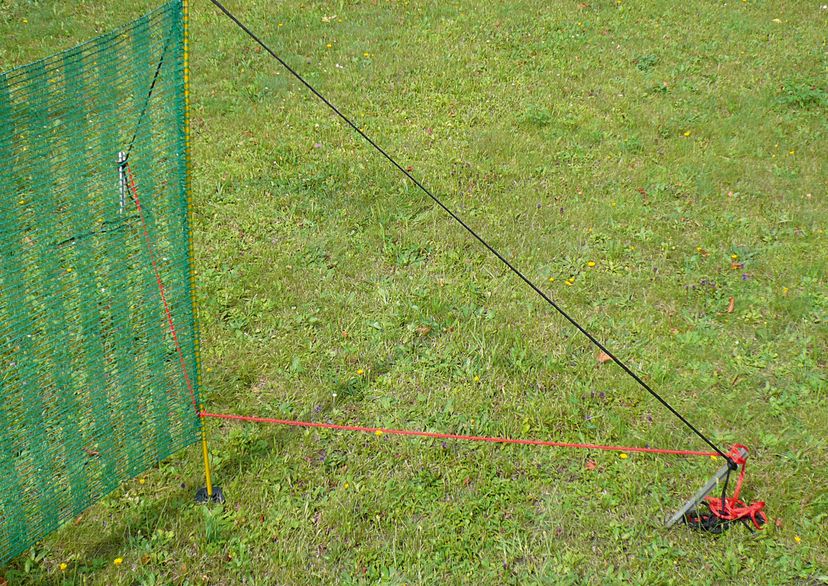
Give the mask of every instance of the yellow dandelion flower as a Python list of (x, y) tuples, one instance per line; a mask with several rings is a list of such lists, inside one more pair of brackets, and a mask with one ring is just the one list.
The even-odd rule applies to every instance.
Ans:
[(798, 535), (794, 537), (794, 539), (796, 543), (800, 543), (801, 541), (801, 537)]
[(787, 287), (783, 287), (783, 295), (787, 296), (788, 292), (789, 292), (789, 288)]
[(67, 570), (68, 566), (65, 562), (61, 563), (60, 562), (59, 568), (61, 572), (63, 572)]
[(732, 260), (737, 260), (739, 258), (738, 254), (734, 254), (736, 253), (730, 255)]
[(71, 267), (67, 267), (66, 270), (67, 273), (71, 273), (73, 270), (73, 268)]
[(378, 429), (373, 433), (378, 437), (379, 437), (383, 435), (383, 431), (379, 429)]
[(692, 131), (688, 130), (683, 133), (683, 134), (686, 138), (687, 137), (691, 136), (691, 132)]
[(113, 562), (115, 566), (120, 566), (123, 562), (124, 561), (122, 557), (116, 557)]
[(146, 481), (145, 478), (141, 477), (143, 478), (139, 478), (139, 484), (144, 485)]
[(280, 21), (278, 24), (278, 27), (282, 27), (283, 25), (282, 21), (281, 23)]
[(587, 266), (591, 268), (596, 266), (596, 262), (594, 261), (588, 261)]
[(330, 43), (329, 42), (326, 46), (326, 48), (330, 49), (331, 47), (332, 49), (332, 44)]
[(366, 52), (363, 53), (363, 56), (366, 58), (370, 57), (370, 53), (366, 51)]
[(795, 150), (790, 150), (789, 153), (789, 155), (793, 155), (795, 154)]
[(348, 489), (350, 486), (348, 482), (344, 482), (343, 487), (344, 489)]
[(480, 377), (477, 375), (476, 374), (473, 378), (473, 379), (475, 383), (480, 382)]
[(620, 453), (619, 456), (619, 458), (623, 459), (627, 459), (629, 457), (628, 454), (624, 453)]
[(548, 280), (550, 283), (555, 281), (555, 277), (554, 276), (550, 276)]
[(363, 375), (364, 374), (364, 370), (360, 368), (356, 371), (359, 376)]

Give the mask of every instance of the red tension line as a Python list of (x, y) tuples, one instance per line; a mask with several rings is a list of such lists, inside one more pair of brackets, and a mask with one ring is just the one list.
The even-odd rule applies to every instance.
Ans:
[(128, 178), (127, 186), (132, 194), (140, 219), (144, 238), (147, 250), (156, 279), (167, 322), (179, 359), (184, 379), (191, 396), (194, 409), (198, 411), (194, 387), (187, 370), (185, 358), (180, 344), (170, 308), (166, 296), (166, 289), (163, 283), (157, 263), (155, 254), (144, 213), (138, 194), (136, 183), (131, 168), (128, 163), (123, 163)]
[(251, 416), (212, 413), (201, 411), (199, 417), (249, 422), (274, 424), (297, 427), (329, 429), (343, 431), (354, 431), (367, 433), (424, 437), (438, 439), (447, 439), (508, 444), (534, 445), (552, 447), (590, 449), (607, 451), (628, 452), (717, 457), (718, 453), (701, 451), (664, 449), (643, 447), (631, 447), (582, 443), (561, 442), (541, 440), (479, 436), (371, 427), (290, 420)]

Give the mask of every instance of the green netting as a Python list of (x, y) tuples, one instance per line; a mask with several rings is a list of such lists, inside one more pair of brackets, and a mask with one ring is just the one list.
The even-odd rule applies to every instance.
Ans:
[(123, 189), (118, 153), (126, 152), (190, 378), (196, 382), (196, 333), (190, 292), (186, 184), (183, 18), (181, 1), (168, 3), (130, 24), (80, 46), (0, 75), (0, 496), (0, 563), (7, 561), (118, 486), (198, 438), (200, 424), (167, 323), (138, 210), (130, 192)]

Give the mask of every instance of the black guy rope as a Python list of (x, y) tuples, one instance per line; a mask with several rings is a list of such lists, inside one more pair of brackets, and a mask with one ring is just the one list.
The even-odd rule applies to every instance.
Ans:
[(674, 408), (623, 362), (618, 358), (509, 261), (436, 196), (413, 176), (380, 146), (280, 57), (218, 0), (209, 0), (224, 14), (286, 69), (292, 75), (308, 89), (424, 193), (535, 292), (595, 345), (608, 356), (641, 386), (717, 453), (728, 462), (731, 468), (736, 468), (732, 459)]
[(150, 101), (161, 72), (170, 42), (173, 36), (173, 30), (169, 30), (158, 62), (141, 110), (133, 131), (132, 137), (129, 143), (122, 161), (120, 165), (124, 165), (129, 158), (141, 126), (146, 116)]

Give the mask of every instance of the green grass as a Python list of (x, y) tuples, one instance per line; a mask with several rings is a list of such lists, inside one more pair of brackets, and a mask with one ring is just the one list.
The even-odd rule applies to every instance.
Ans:
[[(828, 579), (828, 465), (826, 383), (828, 132), (828, 11), (817, 2), (542, 2), (309, 2), (228, 2), (272, 46), (549, 293), (719, 444), (746, 443), (752, 450), (743, 496), (766, 501), (771, 527), (756, 535), (739, 528), (717, 538), (680, 529), (666, 532), (660, 522), (716, 470), (711, 460), (456, 443), (209, 422), (215, 476), (229, 498), (225, 507), (192, 505), (194, 490), (203, 483), (196, 447), (131, 482), (4, 570), (9, 583), (179, 584), (428, 583), (825, 583)], [(193, 7), (193, 107), (196, 264), (203, 333), (205, 398), (211, 411), (451, 432), (700, 449), (705, 447), (612, 364), (598, 365), (594, 349), (254, 46), (204, 0)], [(151, 3), (0, 0), (0, 68), (5, 69), (74, 44), (143, 12)]]

